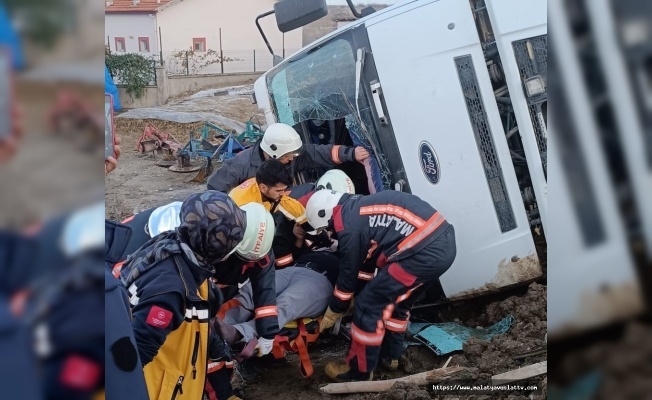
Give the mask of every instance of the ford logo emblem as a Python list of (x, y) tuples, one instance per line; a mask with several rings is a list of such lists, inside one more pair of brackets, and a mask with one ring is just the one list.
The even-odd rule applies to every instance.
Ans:
[(424, 141), (420, 143), (419, 150), (419, 157), (423, 173), (430, 183), (435, 184), (439, 183), (440, 175), (440, 168), (438, 159), (436, 154), (433, 148), (429, 143)]

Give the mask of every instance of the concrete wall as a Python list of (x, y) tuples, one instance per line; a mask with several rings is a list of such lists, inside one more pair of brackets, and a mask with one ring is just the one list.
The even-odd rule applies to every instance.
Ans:
[(140, 99), (136, 99), (131, 96), (127, 93), (126, 88), (122, 86), (118, 86), (119, 97), (122, 107), (127, 109), (136, 108), (140, 108), (155, 107), (159, 105), (158, 94), (158, 90), (159, 90), (157, 86), (150, 86), (146, 87), (143, 95)]
[(161, 67), (157, 67), (157, 86), (150, 86), (146, 87), (143, 95), (139, 100), (127, 94), (126, 88), (118, 85), (120, 100), (124, 109), (154, 107), (165, 104), (170, 97), (174, 97), (204, 89), (247, 84), (252, 84), (264, 72), (250, 73), (242, 73), (211, 75), (191, 76), (182, 76), (166, 77), (165, 70)]
[[(105, 16), (105, 29), (104, 42), (107, 43), (107, 35), (112, 53), (116, 51), (115, 37), (125, 37), (126, 52), (131, 53), (139, 53), (147, 57), (158, 54), (158, 36), (156, 24), (156, 18), (154, 14), (142, 13), (107, 13)], [(140, 53), (138, 39), (140, 37), (149, 37), (150, 53)]]
[(208, 88), (224, 86), (230, 86), (248, 84), (253, 84), (255, 80), (263, 74), (262, 72), (250, 73), (240, 73), (208, 75), (186, 76), (172, 76), (167, 78), (168, 89), (170, 98), (192, 91), (196, 91)]

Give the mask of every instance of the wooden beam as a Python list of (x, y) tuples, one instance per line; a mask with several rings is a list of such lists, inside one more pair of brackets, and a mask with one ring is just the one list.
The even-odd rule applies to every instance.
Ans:
[(437, 369), (400, 378), (388, 380), (355, 382), (335, 383), (326, 385), (320, 388), (320, 392), (328, 394), (339, 394), (365, 392), (382, 392), (389, 391), (396, 382), (400, 382), (413, 383), (419, 385), (425, 385), (439, 382), (467, 368), (461, 367), (450, 367)]
[(545, 374), (547, 373), (547, 360), (542, 362), (538, 363), (496, 375), (492, 376), (492, 383), (493, 385), (510, 383), (511, 382), (523, 380)]

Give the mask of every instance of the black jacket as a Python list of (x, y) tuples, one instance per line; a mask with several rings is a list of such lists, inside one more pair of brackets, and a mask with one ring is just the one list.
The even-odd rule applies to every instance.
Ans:
[[(255, 177), (258, 167), (265, 161), (259, 139), (254, 146), (239, 153), (234, 157), (224, 162), (221, 168), (216, 171), (208, 180), (207, 186), (209, 190), (215, 190), (226, 193), (249, 178)], [(291, 169), (292, 176), (300, 172), (316, 167), (331, 168), (336, 165), (346, 162), (355, 161), (355, 148), (351, 147), (335, 145), (326, 145), (304, 144), (302, 153), (293, 161), (289, 164)]]
[(112, 276), (110, 272), (113, 265), (122, 258), (131, 232), (128, 227), (105, 221), (105, 260), (106, 264), (105, 281), (105, 373), (106, 395), (107, 400), (130, 398), (137, 400), (145, 400), (149, 398), (146, 387), (141, 363), (138, 353), (131, 323), (131, 313), (126, 290), (119, 280)]

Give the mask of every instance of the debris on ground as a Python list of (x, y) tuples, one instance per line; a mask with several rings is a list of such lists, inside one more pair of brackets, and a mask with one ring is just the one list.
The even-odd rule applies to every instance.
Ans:
[(464, 367), (443, 367), (434, 370), (388, 380), (380, 380), (357, 382), (331, 383), (320, 388), (320, 392), (328, 394), (340, 394), (366, 392), (385, 392), (391, 390), (396, 384), (403, 383), (407, 383), (415, 385), (422, 386), (441, 382), (454, 377), (464, 370)]
[(506, 372), (496, 375), (492, 376), (492, 384), (497, 385), (505, 384), (518, 381), (525, 380), (542, 375), (547, 374), (547, 361), (542, 362), (530, 365)]
[(477, 327), (473, 328), (468, 327), (455, 323), (410, 323), (408, 329), (408, 333), (434, 351), (438, 355), (450, 354), (451, 352), (463, 350), (463, 344), (473, 337), (482, 340), (487, 341), (498, 335), (503, 334), (508, 331), (514, 320), (513, 316), (509, 315), (498, 322), (486, 328)]

